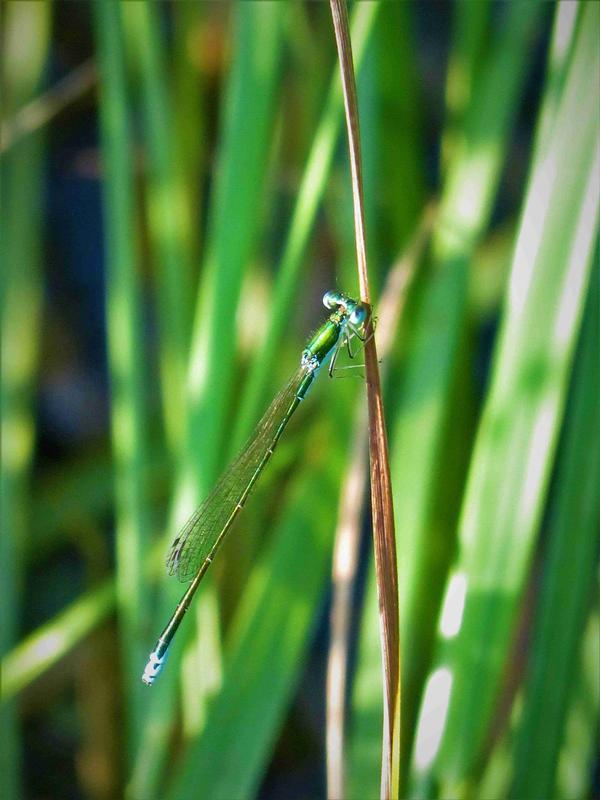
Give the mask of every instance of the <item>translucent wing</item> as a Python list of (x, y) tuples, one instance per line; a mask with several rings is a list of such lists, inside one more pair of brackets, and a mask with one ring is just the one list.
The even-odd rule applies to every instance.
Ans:
[(244, 502), (256, 480), (269, 458), (283, 429), (301, 399), (298, 395), (302, 383), (307, 376), (307, 369), (301, 366), (287, 384), (274, 399), (240, 453), (224, 472), (209, 495), (189, 519), (172, 544), (167, 560), (167, 570), (170, 575), (176, 574), (180, 581), (186, 582), (193, 578), (202, 567), (207, 565)]

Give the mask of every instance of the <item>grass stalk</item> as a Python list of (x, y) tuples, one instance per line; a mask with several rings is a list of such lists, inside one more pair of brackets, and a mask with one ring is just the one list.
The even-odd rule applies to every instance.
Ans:
[[(187, 410), (183, 454), (177, 466), (174, 495), (166, 538), (170, 544), (179, 528), (208, 490), (224, 460), (222, 444), (233, 386), (235, 361), (234, 323), (243, 273), (256, 240), (260, 207), (256, 200), (268, 152), (278, 74), (281, 22), (286, 7), (251, 3), (233, 8), (235, 52), (223, 108), (222, 141), (211, 205), (209, 228), (201, 282), (197, 298), (186, 384)], [(169, 737), (175, 720), (174, 705), (182, 641), (186, 638), (183, 626), (168, 666), (152, 691), (145, 720), (143, 739), (128, 790), (129, 797), (155, 796), (168, 753)], [(195, 613), (205, 619), (201, 640), (195, 645), (203, 655), (205, 669), (216, 677), (209, 687), (196, 684), (192, 691), (204, 695), (189, 733), (198, 735), (206, 703), (220, 681), (220, 627), (215, 602), (213, 581), (208, 575), (194, 603)], [(174, 580), (161, 585), (158, 617), (167, 621), (182, 593), (182, 586)]]
[[(302, 669), (314, 622), (314, 611), (326, 587), (331, 546), (331, 521), (335, 516), (338, 478), (345, 454), (345, 436), (349, 419), (344, 405), (336, 415), (328, 415), (308, 442), (307, 451), (318, 453), (317, 443), (324, 440), (332, 443), (327, 453), (309, 460), (304, 469), (298, 471), (286, 503), (268, 546), (255, 564), (238, 605), (239, 612), (232, 621), (228, 638), (223, 684), (210, 709), (205, 730), (190, 744), (168, 796), (169, 800), (188, 797), (198, 785), (211, 800), (228, 800), (233, 797), (251, 797), (257, 794), (261, 779)], [(312, 513), (311, 506), (318, 495), (322, 510), (316, 518)]]
[[(440, 624), (438, 656), (423, 703), (421, 727), (417, 735), (416, 769), (422, 780), (432, 775), (446, 794), (462, 794), (468, 780), (477, 778), (485, 735), (489, 726), (514, 624), (516, 608), (522, 592), (546, 494), (558, 428), (562, 419), (572, 358), (585, 299), (598, 223), (598, 110), (592, 99), (597, 87), (589, 76), (599, 74), (598, 50), (594, 43), (600, 21), (600, 9), (593, 3), (585, 6), (577, 40), (548, 140), (537, 151), (513, 258), (501, 329), (495, 353), (492, 381), (477, 436), (459, 525), (460, 549), (453, 580), (449, 583)], [(427, 729), (428, 702), (433, 700), (435, 686), (443, 693), (436, 698), (437, 708), (447, 710), (444, 728), (436, 734), (440, 749), (419, 749), (419, 742), (433, 741), (434, 733)], [(453, 628), (450, 624), (450, 609), (462, 610)], [(577, 113), (580, 122), (575, 130), (570, 122)]]
[[(361, 397), (355, 413), (354, 433), (346, 475), (340, 494), (337, 530), (335, 534), (332, 570), (332, 605), (330, 619), (331, 632), (328, 657), (326, 712), (327, 740), (327, 796), (331, 798), (346, 797), (345, 734), (347, 712), (346, 705), (348, 679), (347, 675), (351, 626), (352, 601), (358, 569), (361, 522), (364, 514), (367, 471), (368, 414)], [(377, 334), (379, 343), (378, 353), (383, 361), (390, 352), (408, 291), (428, 237), (432, 220), (431, 208), (428, 210), (407, 253), (392, 268), (388, 274), (379, 306)]]
[[(251, 368), (232, 439), (232, 449), (238, 448), (248, 434), (266, 400), (266, 393), (273, 364), (277, 357), (277, 348), (289, 319), (289, 310), (293, 303), (301, 272), (303, 258), (327, 182), (342, 121), (343, 99), (336, 70), (331, 77), (324, 109), (317, 128), (303, 174), (279, 266), (271, 304), (272, 311), (263, 341)], [(353, 14), (351, 27), (356, 66), (359, 69), (379, 8), (378, 3), (365, 3), (357, 6)]]
[[(4, 657), (19, 636), (23, 585), (23, 555), (30, 528), (28, 494), (35, 439), (34, 394), (38, 368), (43, 282), (41, 268), (43, 227), (42, 222), (44, 175), (44, 136), (40, 131), (15, 143), (0, 156), (0, 192), (2, 211), (0, 218), (0, 317), (2, 357), (0, 400), (2, 463), (0, 487), (0, 654)], [(13, 117), (37, 95), (42, 84), (49, 44), (50, 24), (50, 7), (35, 2), (9, 3), (3, 10), (2, 49), (3, 109), (8, 117)], [(20, 772), (22, 741), (16, 706), (9, 702), (0, 708), (0, 735), (2, 739), (0, 766), (6, 799), (11, 800), (22, 795)]]
[[(387, 439), (376, 346), (373, 334), (373, 322), (369, 319), (365, 347), (366, 380), (369, 417), (369, 448), (371, 472), (371, 511), (379, 603), (384, 684), (384, 722), (382, 752), (381, 798), (397, 798), (399, 790), (400, 716), (400, 652), (398, 606), (398, 591), (393, 508)], [(355, 78), (347, 10), (344, 0), (331, 0), (331, 9), (340, 65), (350, 156), (358, 275), (361, 300), (370, 307), (370, 291), (368, 278), (359, 118)]]
[(148, 454), (145, 358), (139, 351), (139, 343), (142, 339), (142, 292), (136, 226), (132, 148), (125, 74), (125, 55), (120, 5), (101, 3), (94, 7), (102, 96), (100, 119), (104, 174), (104, 201), (107, 278), (106, 310), (108, 322), (108, 354), (111, 385), (111, 424), (115, 461), (117, 577), (117, 602), (123, 659), (124, 684), (126, 688), (128, 752), (133, 752), (140, 733), (143, 703), (143, 687), (139, 678), (140, 665), (144, 663), (148, 604), (147, 585), (143, 573), (143, 558), (149, 543), (149, 506), (144, 477)]
[(412, 321), (409, 350), (403, 372), (403, 390), (398, 400), (392, 431), (392, 469), (398, 542), (401, 621), (401, 636), (404, 643), (403, 682), (405, 690), (403, 760), (409, 756), (421, 688), (431, 654), (435, 620), (453, 547), (454, 531), (470, 444), (468, 430), (461, 431), (457, 445), (452, 440), (461, 425), (465, 425), (466, 375), (459, 362), (467, 350), (467, 299), (469, 266), (475, 247), (487, 229), (515, 116), (531, 57), (529, 43), (542, 9), (532, 3), (526, 7), (505, 6), (506, 22), (490, 47), (474, 88), (460, 141), (446, 170), (437, 222), (432, 238), (431, 267)]
[(166, 433), (171, 451), (181, 446), (185, 417), (184, 398), (186, 367), (188, 363), (193, 291), (190, 257), (193, 222), (186, 199), (186, 186), (181, 162), (178, 157), (175, 120), (177, 111), (172, 102), (168, 77), (166, 43), (160, 27), (160, 6), (150, 3), (130, 3), (122, 6), (126, 47), (140, 80), (147, 163), (146, 206), (150, 251), (155, 256), (156, 294), (159, 324), (160, 382)]
[[(597, 400), (600, 390), (597, 350), (597, 336), (600, 320), (598, 302), (600, 296), (599, 263), (598, 258), (590, 288), (578, 355), (572, 377), (571, 397), (565, 416), (565, 428), (555, 481), (558, 488), (550, 509), (549, 539), (545, 556), (545, 570), (536, 615), (529, 670), (524, 696), (524, 705), (515, 743), (515, 774), (511, 794), (515, 797), (533, 797), (556, 796), (555, 775), (576, 664), (598, 565), (598, 531), (600, 527), (600, 509), (597, 502), (597, 488), (600, 483), (600, 415)], [(594, 731), (589, 729), (588, 736), (593, 737)]]
[(113, 581), (108, 580), (98, 588), (89, 591), (50, 621), (39, 628), (32, 634), (20, 641), (18, 645), (6, 655), (2, 662), (2, 703), (8, 701), (62, 659), (105, 619), (115, 605), (115, 587)]

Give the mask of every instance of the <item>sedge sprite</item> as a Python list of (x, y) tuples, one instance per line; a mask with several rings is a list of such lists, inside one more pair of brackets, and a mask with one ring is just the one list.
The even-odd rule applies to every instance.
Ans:
[(169, 646), (195, 593), (215, 554), (271, 455), (284, 429), (297, 407), (306, 395), (322, 366), (330, 361), (329, 372), (331, 377), (339, 350), (346, 344), (351, 355), (351, 339), (355, 336), (364, 342), (366, 326), (369, 314), (367, 305), (352, 299), (341, 293), (330, 291), (323, 296), (323, 303), (331, 312), (328, 318), (310, 339), (302, 353), (299, 366), (285, 387), (277, 394), (239, 455), (224, 472), (212, 491), (183, 527), (170, 549), (167, 560), (167, 571), (183, 582), (191, 582), (168, 623), (158, 639), (145, 667), (142, 678), (144, 684), (151, 685), (164, 664)]

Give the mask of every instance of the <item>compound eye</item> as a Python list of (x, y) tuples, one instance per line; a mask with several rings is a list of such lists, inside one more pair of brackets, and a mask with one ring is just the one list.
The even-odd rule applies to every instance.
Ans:
[(323, 303), (325, 307), (329, 309), (333, 309), (339, 307), (342, 303), (342, 295), (338, 292), (333, 291), (329, 291), (324, 294), (323, 299)]
[(363, 326), (367, 319), (367, 309), (365, 305), (361, 303), (358, 303), (351, 313), (349, 319), (350, 324), (355, 327), (359, 327)]

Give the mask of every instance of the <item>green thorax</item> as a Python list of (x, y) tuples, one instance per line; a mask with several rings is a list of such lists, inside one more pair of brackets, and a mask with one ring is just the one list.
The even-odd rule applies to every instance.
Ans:
[(302, 364), (306, 366), (313, 371), (322, 366), (331, 354), (338, 343), (343, 327), (343, 321), (345, 316), (342, 312), (338, 311), (331, 315), (327, 321), (319, 328), (307, 344), (302, 354)]

